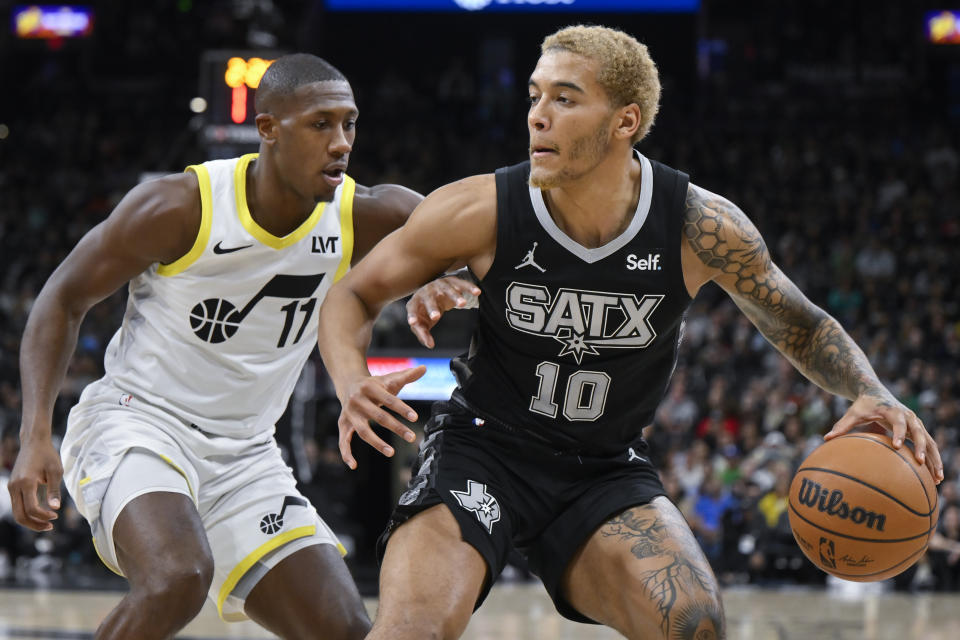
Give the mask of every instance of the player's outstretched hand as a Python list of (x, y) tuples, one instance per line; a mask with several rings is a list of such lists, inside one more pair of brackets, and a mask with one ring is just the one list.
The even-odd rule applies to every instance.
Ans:
[(380, 376), (366, 376), (355, 381), (349, 385), (342, 399), (342, 408), (338, 423), (339, 433), (339, 447), (343, 461), (352, 469), (357, 469), (357, 463), (352, 454), (351, 443), (354, 433), (387, 457), (393, 456), (395, 450), (381, 439), (371, 427), (369, 421), (374, 421), (410, 442), (414, 442), (415, 434), (386, 409), (388, 409), (412, 422), (417, 420), (417, 414), (413, 409), (397, 397), (397, 393), (407, 384), (420, 378), (426, 373), (426, 367), (422, 365)]
[(414, 293), (406, 305), (408, 320), (411, 329), (421, 344), (428, 348), (433, 348), (435, 343), (430, 331), (445, 312), (455, 308), (468, 308), (475, 306), (476, 298), (481, 292), (480, 288), (471, 282), (455, 276), (444, 276), (427, 283)]
[(934, 440), (916, 414), (891, 396), (861, 395), (850, 407), (845, 414), (823, 438), (829, 440), (849, 432), (855, 427), (874, 422), (891, 431), (894, 447), (901, 448), (906, 437), (914, 443), (914, 456), (918, 462), (927, 466), (937, 485), (944, 479), (943, 465), (938, 448)]
[(18, 523), (35, 531), (48, 531), (53, 529), (52, 520), (58, 519), (57, 511), (60, 507), (60, 484), (63, 472), (59, 454), (48, 439), (31, 443), (26, 443), (22, 446), (12, 471), (8, 487), (12, 502), (13, 516)]

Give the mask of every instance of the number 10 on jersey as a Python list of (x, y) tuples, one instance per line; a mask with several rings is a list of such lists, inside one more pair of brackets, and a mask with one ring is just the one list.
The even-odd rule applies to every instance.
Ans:
[(562, 402), (562, 413), (569, 421), (596, 421), (603, 413), (611, 379), (605, 372), (578, 370), (568, 376), (562, 398), (556, 398), (560, 367), (556, 363), (545, 361), (537, 365), (536, 374), (539, 379), (539, 386), (536, 394), (532, 397), (529, 410), (556, 419), (559, 406), (555, 400)]

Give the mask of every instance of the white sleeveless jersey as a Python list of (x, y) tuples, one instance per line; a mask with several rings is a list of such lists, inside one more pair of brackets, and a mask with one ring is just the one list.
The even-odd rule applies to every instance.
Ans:
[(203, 221), (192, 249), (176, 262), (166, 265), (156, 264), (130, 282), (129, 297), (122, 325), (106, 350), (104, 380), (142, 400), (169, 411), (208, 433), (245, 439), (271, 430), (285, 409), (303, 365), (316, 344), (319, 306), (330, 286), (348, 270), (353, 247), (352, 208), (355, 182), (346, 175), (330, 203), (321, 203), (301, 226), (283, 238), (271, 235), (254, 221), (245, 201), (246, 169), (256, 154), (189, 167), (199, 178)]

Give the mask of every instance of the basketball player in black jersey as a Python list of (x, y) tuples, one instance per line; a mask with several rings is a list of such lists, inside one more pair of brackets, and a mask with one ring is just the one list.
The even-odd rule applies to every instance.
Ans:
[[(355, 468), (349, 444), (354, 433), (379, 449), (387, 446), (368, 426), (369, 418), (398, 433), (404, 427), (387, 409), (409, 418), (412, 410), (367, 372), (364, 356), (373, 320), (383, 305), (447, 270), (466, 264), (479, 283), (480, 318), (469, 353), (452, 364), (459, 383), (450, 401), (434, 406), (415, 472), (384, 534), (379, 613), (369, 639), (457, 638), (503, 566), (512, 546), (525, 555), (564, 617), (608, 625), (629, 638), (723, 638), (724, 616), (717, 581), (683, 517), (665, 496), (640, 431), (650, 422), (672, 374), (683, 316), (694, 294), (710, 280), (722, 286), (761, 331), (808, 379), (854, 402), (828, 438), (875, 419), (891, 430), (898, 444), (909, 434), (936, 479), (943, 479), (939, 452), (921, 422), (882, 386), (864, 355), (835, 320), (811, 303), (776, 266), (756, 228), (733, 203), (692, 184), (684, 174), (641, 156), (632, 146), (650, 130), (660, 97), (657, 71), (644, 46), (626, 34), (602, 27), (571, 27), (547, 37), (529, 84), (529, 162), (453, 183), (428, 196), (401, 230), (387, 238), (332, 290), (321, 316), (320, 347), (344, 407), (340, 419), (342, 458)], [(414, 303), (412, 324), (428, 345), (430, 325), (461, 296), (454, 291), (440, 308)]]

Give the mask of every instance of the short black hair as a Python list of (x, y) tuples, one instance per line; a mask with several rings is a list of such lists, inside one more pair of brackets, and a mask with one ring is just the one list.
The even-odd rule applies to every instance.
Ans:
[(273, 111), (286, 98), (290, 96), (302, 85), (325, 81), (348, 82), (343, 73), (322, 58), (310, 54), (298, 53), (277, 58), (267, 69), (261, 79), (255, 95), (255, 109), (258, 114)]

